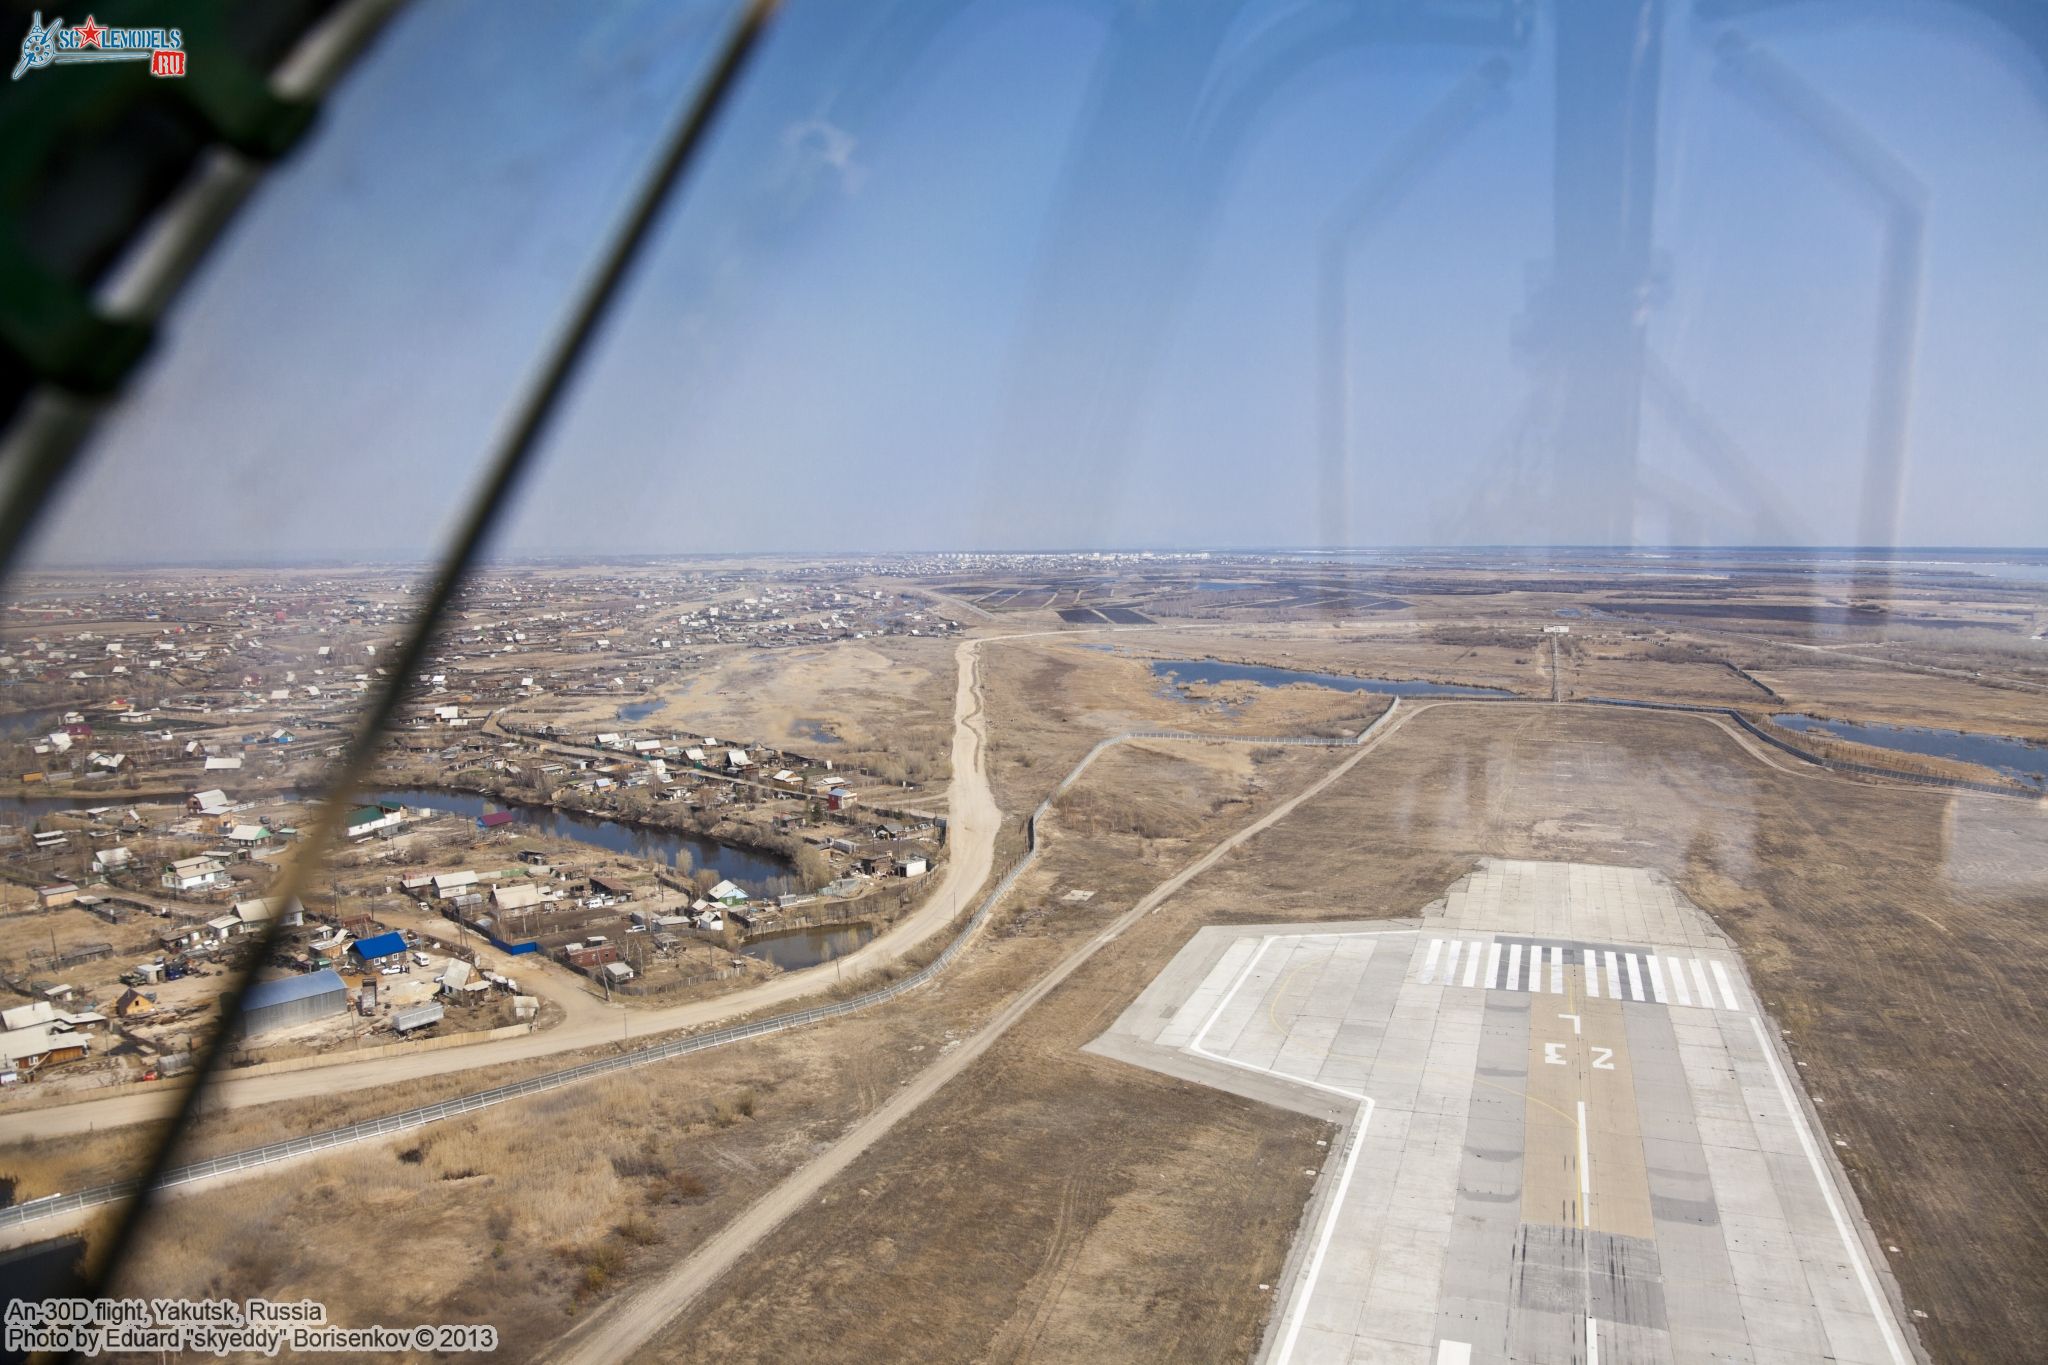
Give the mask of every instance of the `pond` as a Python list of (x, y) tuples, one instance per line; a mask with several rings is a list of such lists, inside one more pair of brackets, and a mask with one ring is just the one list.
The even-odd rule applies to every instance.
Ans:
[(600, 816), (468, 794), (421, 789), (397, 789), (364, 794), (364, 802), (396, 802), (408, 807), (431, 809), (476, 818), (490, 811), (509, 810), (524, 829), (620, 854), (659, 862), (685, 872), (699, 868), (711, 868), (758, 896), (786, 894), (800, 889), (790, 864), (778, 855), (730, 844), (705, 836), (619, 821)]
[(864, 921), (842, 925), (815, 926), (762, 935), (746, 942), (739, 950), (742, 954), (772, 963), (783, 970), (794, 971), (828, 963), (852, 953), (875, 936), (875, 926)]
[(821, 719), (800, 717), (793, 722), (790, 728), (791, 735), (807, 742), (820, 745), (837, 745), (843, 742), (840, 736), (829, 727), (829, 723)]
[(1364, 692), (1401, 697), (1510, 697), (1515, 694), (1499, 689), (1450, 685), (1421, 680), (1384, 680), (1207, 660), (1154, 660), (1152, 666), (1153, 675), (1167, 679), (1178, 688), (1194, 682), (1209, 683), (1247, 681), (1263, 686), (1281, 686), (1299, 682), (1350, 692)]
[(2000, 772), (2038, 790), (2048, 791), (2048, 745), (2008, 737), (1935, 728), (1847, 722), (1794, 713), (1773, 715), (1773, 722), (1786, 729), (1801, 732), (1820, 731), (1843, 739), (1890, 750), (1971, 762)]
[(664, 704), (661, 699), (656, 698), (619, 705), (614, 714), (619, 721), (630, 723), (635, 723), (645, 719), (662, 709)]
[(32, 735), (38, 736), (58, 727), (66, 708), (59, 707), (0, 715), (0, 737), (12, 738), (24, 738)]

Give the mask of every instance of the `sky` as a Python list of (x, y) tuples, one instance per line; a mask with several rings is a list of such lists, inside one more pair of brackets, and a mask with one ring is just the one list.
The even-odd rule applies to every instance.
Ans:
[[(1342, 6), (1260, 1), (830, 4), (789, 0), (691, 174), (663, 213), (492, 541), (496, 555), (1542, 543), (2040, 545), (2048, 522), (2048, 327), (2048, 76), (2002, 29), (1938, 3), (1811, 3), (1710, 24), (1674, 0), (1620, 39), (1657, 94), (1631, 114), (1598, 76), (1601, 35), (1563, 39), (1547, 3), (1527, 33), (1416, 37), (1344, 25)], [(308, 140), (269, 175), (167, 317), (158, 344), (43, 525), (32, 554), (43, 564), (418, 559), (438, 553), (520, 393), (730, 20), (730, 4), (639, 0), (588, 8), (425, 0), (406, 6), (331, 97)], [(1589, 178), (1572, 170), (1626, 124), (1641, 143), (1627, 169)], [(1620, 214), (1649, 225), (1643, 260), (1598, 234)], [(1648, 380), (1616, 361), (1614, 329), (1641, 330)], [(1619, 293), (1560, 263), (1590, 258)], [(1733, 31), (1758, 61), (1722, 56)], [(1609, 421), (1588, 436), (1586, 394)]]

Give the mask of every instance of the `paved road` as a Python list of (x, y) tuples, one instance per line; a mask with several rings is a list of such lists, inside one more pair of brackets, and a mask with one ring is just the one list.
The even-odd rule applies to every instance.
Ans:
[(1146, 895), (1143, 899), (1026, 989), (969, 1040), (920, 1073), (892, 1099), (746, 1210), (661, 1279), (591, 1315), (564, 1343), (558, 1358), (567, 1365), (604, 1365), (628, 1358), (771, 1232), (812, 1199), (844, 1169), (973, 1062), (1039, 1002), (1097, 952), (1242, 843), (1274, 825), (1338, 780), (1411, 716), (1429, 706), (1403, 707), (1397, 702), (1373, 736), (1313, 784), (1212, 847)]
[[(542, 1033), (397, 1058), (334, 1065), (281, 1074), (220, 1080), (211, 1088), (210, 1106), (237, 1107), (325, 1095), (533, 1058), (678, 1029), (713, 1026), (830, 990), (842, 974), (809, 972), (780, 976), (754, 988), (710, 1000), (648, 1010), (573, 1010), (563, 1024)], [(840, 961), (848, 977), (898, 960), (944, 930), (989, 877), (1001, 815), (988, 783), (986, 722), (982, 704), (979, 653), (984, 640), (966, 640), (956, 650), (958, 678), (949, 808), (948, 853), (921, 908)], [(179, 1091), (165, 1086), (114, 1097), (0, 1114), (0, 1142), (75, 1134), (151, 1120), (169, 1114)], [(512, 966), (524, 978), (535, 972)]]

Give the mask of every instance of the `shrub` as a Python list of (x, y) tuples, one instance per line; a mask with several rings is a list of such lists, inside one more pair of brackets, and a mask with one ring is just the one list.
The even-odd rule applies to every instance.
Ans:
[(649, 1191), (649, 1203), (664, 1202), (675, 1204), (704, 1197), (708, 1192), (708, 1187), (701, 1177), (688, 1170), (672, 1170), (652, 1184)]

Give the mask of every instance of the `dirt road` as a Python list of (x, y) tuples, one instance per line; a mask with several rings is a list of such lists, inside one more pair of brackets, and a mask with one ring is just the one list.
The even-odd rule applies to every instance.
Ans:
[(990, 1046), (1105, 945), (1244, 842), (1266, 830), (1337, 781), (1402, 724), (1429, 705), (1403, 708), (1397, 700), (1372, 736), (1317, 781), (1191, 861), (1018, 996), (975, 1035), (911, 1081), (896, 1096), (742, 1214), (661, 1279), (587, 1319), (566, 1339), (556, 1357), (567, 1365), (605, 1365), (628, 1357), (780, 1224), (819, 1194), (828, 1182), (988, 1050)]
[[(986, 721), (981, 698), (979, 653), (984, 640), (964, 640), (956, 651), (958, 678), (948, 814), (948, 853), (921, 908), (840, 961), (840, 971), (792, 973), (731, 995), (659, 1009), (629, 1011), (619, 1007), (575, 1008), (564, 1023), (543, 1033), (403, 1057), (317, 1067), (302, 1071), (245, 1078), (222, 1077), (212, 1088), (209, 1105), (237, 1107), (326, 1095), (526, 1059), (687, 1028), (712, 1026), (831, 990), (840, 980), (896, 961), (945, 929), (985, 882), (993, 863), (995, 839), (1001, 816), (988, 782)], [(179, 1091), (166, 1086), (113, 1097), (0, 1114), (0, 1142), (78, 1134), (168, 1116)], [(541, 974), (518, 968), (522, 980)]]

